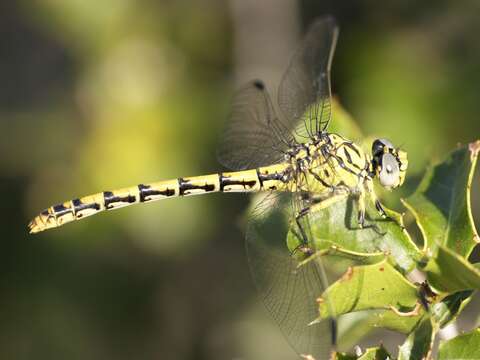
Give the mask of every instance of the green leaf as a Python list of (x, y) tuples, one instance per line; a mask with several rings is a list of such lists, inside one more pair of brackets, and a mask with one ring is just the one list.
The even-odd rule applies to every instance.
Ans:
[[(342, 315), (339, 320), (339, 343), (346, 347), (352, 344), (346, 336), (358, 339), (374, 328), (384, 328), (407, 334), (410, 333), (424, 314), (424, 310), (418, 301), (417, 288), (403, 277), (394, 267), (385, 260), (379, 263), (371, 265), (352, 267), (345, 273), (343, 277), (329, 287), (319, 300), (319, 320), (330, 316), (329, 309), (334, 309), (337, 316)], [(328, 295), (329, 304), (321, 300)]]
[(404, 343), (400, 346), (398, 360), (420, 360), (428, 358), (431, 351), (433, 345), (434, 335), (434, 331), (430, 317), (426, 316), (417, 326), (411, 334), (407, 338)]
[(356, 312), (348, 313), (341, 316), (337, 319), (338, 328), (337, 341), (338, 348), (341, 350), (347, 350), (358, 344), (373, 328), (372, 321), (374, 311), (358, 311)]
[(438, 245), (443, 245), (452, 250), (461, 256), (467, 258), (479, 240), (472, 217), (470, 199), (470, 188), (474, 173), (475, 166), (480, 148), (480, 140), (454, 151), (441, 163), (429, 168), (414, 194), (404, 200), (404, 204), (413, 214), (422, 232), (424, 239), (426, 254), (434, 254)]
[[(337, 281), (328, 288), (317, 301), (319, 302), (319, 310), (320, 318), (325, 318), (330, 316), (329, 309), (333, 308), (336, 315), (357, 311), (373, 309), (390, 309), (406, 313), (412, 310), (417, 305), (417, 288), (409, 282), (392, 266), (385, 260), (377, 264), (352, 267)], [(326, 295), (331, 303), (331, 307), (322, 300)]]
[(423, 308), (419, 308), (417, 316), (401, 316), (390, 310), (368, 310), (353, 312), (341, 315), (338, 319), (338, 345), (340, 349), (349, 349), (353, 346), (359, 343), (361, 339), (368, 335), (370, 331), (378, 328), (382, 328), (398, 332), (405, 334), (409, 334), (415, 327), (425, 314)]
[[(332, 360), (358, 360), (358, 358), (356, 355), (352, 355), (352, 354), (336, 352), (337, 353), (332, 354)], [(308, 360), (308, 358), (305, 358), (305, 360)]]
[[(389, 210), (389, 215), (397, 220), (395, 221), (381, 218), (371, 201), (366, 201), (367, 213), (367, 226), (362, 229), (358, 227), (356, 202), (350, 198), (338, 202), (325, 209), (312, 212), (310, 225), (315, 243), (315, 250), (320, 251), (335, 248), (340, 251), (352, 252), (365, 257), (383, 255), (388, 255), (392, 262), (404, 272), (410, 272), (416, 265), (422, 255), (407, 233), (398, 223), (402, 219), (401, 215)], [(292, 227), (287, 237), (288, 248), (293, 252), (301, 243), (294, 226)]]
[(377, 311), (372, 314), (372, 326), (378, 328), (383, 328), (398, 332), (405, 334), (410, 334), (415, 327), (422, 318), (425, 313), (423, 307), (418, 307), (418, 314), (414, 316), (400, 316), (394, 312), (390, 310), (385, 310)]
[(480, 271), (465, 259), (446, 247), (442, 246), (438, 246), (437, 254), (429, 260), (424, 270), (426, 273), (429, 284), (433, 289), (440, 293), (447, 293), (449, 294), (465, 290), (471, 290), (480, 289)]
[(440, 343), (438, 359), (441, 360), (447, 360), (460, 359), (464, 360), (471, 359), (480, 359), (480, 329), (477, 329), (472, 332), (460, 335), (452, 339), (447, 341), (443, 341)]
[(353, 118), (342, 106), (337, 98), (333, 98), (332, 103), (332, 120), (329, 125), (329, 132), (341, 134), (349, 139), (354, 141), (361, 140), (363, 137), (362, 132), (358, 125)]
[(456, 319), (456, 318), (470, 301), (473, 295), (473, 291), (460, 291), (462, 292), (455, 293), (448, 296), (436, 303), (431, 306), (431, 313), (441, 329), (443, 327), (452, 321)]
[(350, 354), (344, 353), (336, 353), (332, 356), (331, 360), (391, 360), (392, 358), (383, 346), (378, 347), (366, 348), (362, 355), (358, 356)]
[(393, 358), (390, 355), (383, 346), (378, 347), (370, 348), (369, 348), (365, 350), (364, 354), (357, 359), (359, 360), (389, 360)]

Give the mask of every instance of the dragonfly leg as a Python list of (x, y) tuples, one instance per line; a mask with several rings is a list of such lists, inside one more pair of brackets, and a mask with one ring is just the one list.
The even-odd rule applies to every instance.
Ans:
[(304, 228), (301, 222), (302, 218), (307, 215), (310, 211), (310, 206), (309, 206), (300, 210), (295, 217), (295, 221), (300, 232), (301, 238), (301, 244), (294, 250), (299, 250), (309, 255), (313, 255), (313, 251), (308, 247), (308, 239)]
[(366, 189), (370, 197), (374, 203), (377, 210), (384, 219), (387, 219), (393, 221), (403, 229), (401, 230), (405, 230), (405, 228), (403, 224), (402, 224), (396, 219), (388, 215), (383, 206), (376, 195), (374, 191), (372, 179), (365, 181), (366, 187)]
[[(366, 202), (366, 196), (365, 192), (360, 192), (357, 197), (356, 200), (358, 208), (357, 219), (359, 228), (362, 229), (367, 228), (366, 223), (366, 205), (365, 200)], [(373, 225), (374, 229), (375, 228), (377, 226)]]
[(374, 191), (372, 179), (368, 179), (365, 183), (366, 186), (365, 186), (368, 193), (370, 197), (375, 204), (375, 206), (377, 210), (383, 218), (387, 218), (388, 216), (385, 211), (382, 205)]
[(347, 191), (343, 190), (340, 192), (335, 193), (327, 198), (323, 197), (312, 197), (310, 200), (311, 204), (308, 205), (302, 209), (298, 212), (295, 218), (297, 225), (299, 228), (303, 238), (307, 243), (306, 235), (304, 230), (301, 224), (301, 219), (312, 211), (316, 211), (327, 208), (349, 196)]
[(358, 206), (358, 213), (357, 217), (358, 221), (358, 224), (360, 228), (364, 228), (365, 222), (365, 215), (366, 211), (365, 200), (365, 196), (363, 192), (361, 193), (360, 193), (357, 200)]
[(378, 199), (375, 199), (375, 206), (378, 212), (380, 213), (383, 218), (387, 218), (388, 216), (385, 211), (382, 204), (381, 203)]
[(294, 251), (294, 252), (298, 250), (308, 255), (313, 255), (314, 251), (309, 246), (309, 242), (305, 227), (302, 223), (302, 219), (309, 214), (312, 210), (315, 211), (327, 208), (335, 203), (344, 199), (348, 196), (348, 192), (344, 189), (341, 189), (336, 192), (332, 192), (330, 196), (325, 198), (324, 196), (318, 197), (313, 196), (309, 198), (309, 204), (297, 212), (295, 219), (296, 224), (300, 232), (301, 239), (301, 243)]

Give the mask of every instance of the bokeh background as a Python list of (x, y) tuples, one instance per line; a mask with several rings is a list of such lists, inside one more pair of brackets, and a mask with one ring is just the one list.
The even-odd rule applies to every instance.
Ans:
[[(342, 27), (333, 69), (334, 91), (366, 133), (387, 136), (409, 152), (411, 168), (408, 183), (400, 195), (408, 195), (428, 162), (439, 158), (458, 143), (465, 143), (480, 137), (480, 46), (478, 42), (480, 6), (477, 1), (401, 1), (187, 0), (105, 0), (21, 1), (0, 1), (0, 213), (2, 248), (0, 255), (0, 359), (292, 359), (296, 357), (264, 310), (250, 279), (243, 243), (243, 213), (248, 203), (247, 195), (216, 195), (164, 201), (110, 212), (59, 229), (34, 236), (27, 235), (26, 223), (40, 210), (53, 203), (94, 192), (167, 178), (214, 172), (221, 169), (215, 159), (215, 149), (234, 89), (252, 78), (263, 78), (273, 91), (303, 30), (317, 15), (334, 14)], [(476, 177), (473, 192), (475, 216), (480, 217), (480, 183)]]

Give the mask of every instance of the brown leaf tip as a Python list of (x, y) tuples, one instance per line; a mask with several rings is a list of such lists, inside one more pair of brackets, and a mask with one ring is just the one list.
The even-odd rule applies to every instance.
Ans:
[(315, 358), (311, 355), (307, 354), (309, 355), (302, 354), (300, 355), (303, 359), (310, 360), (315, 360)]
[(352, 277), (354, 273), (354, 268), (350, 266), (341, 278), (340, 281), (347, 281), (351, 280)]
[(480, 150), (480, 140), (478, 140), (469, 144), (469, 150), (471, 153), (471, 159), (473, 159), (478, 156), (478, 154)]

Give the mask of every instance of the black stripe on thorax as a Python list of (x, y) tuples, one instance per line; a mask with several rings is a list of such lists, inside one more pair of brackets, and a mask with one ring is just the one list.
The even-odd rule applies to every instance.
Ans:
[[(219, 177), (220, 191), (224, 191), (225, 186), (237, 185), (241, 185), (242, 186), (246, 189), (247, 188), (252, 188), (256, 185), (257, 181), (256, 180), (252, 180), (248, 181), (231, 179), (230, 177), (222, 175), (224, 174), (220, 172)], [(258, 168), (257, 170), (257, 177), (258, 175)], [(260, 185), (262, 185), (262, 183), (260, 180)]]
[(197, 185), (192, 184), (190, 181), (183, 178), (179, 178), (178, 180), (179, 188), (179, 194), (181, 195), (185, 195), (186, 190), (203, 190), (206, 192), (210, 192), (215, 190), (215, 186), (213, 184)]
[(353, 165), (354, 165), (353, 162), (352, 158), (350, 154), (346, 148), (344, 146), (343, 148), (343, 152), (347, 160), (347, 162)]
[(338, 161), (339, 166), (343, 169), (351, 173), (351, 174), (358, 175), (358, 172), (356, 172), (351, 169), (346, 165), (341, 157), (335, 155), (331, 155)]
[(324, 181), (319, 175), (311, 170), (309, 170), (309, 173), (318, 181), (325, 187), (328, 188), (332, 188), (333, 186)]
[(310, 153), (310, 147), (304, 144), (302, 144), (302, 148), (306, 151), (307, 156), (308, 156), (312, 155)]
[(114, 193), (110, 191), (104, 191), (103, 194), (104, 200), (104, 204), (106, 209), (112, 209), (115, 207), (110, 204), (119, 202), (126, 203), (133, 203), (136, 201), (136, 197), (132, 195), (122, 196), (118, 196), (114, 195)]
[(320, 152), (323, 157), (327, 160), (332, 156), (332, 151), (331, 153), (330, 145), (328, 144), (324, 144), (320, 146)]
[(156, 196), (160, 195), (169, 197), (175, 195), (175, 191), (174, 189), (170, 189), (168, 188), (164, 190), (160, 190), (152, 189), (150, 185), (139, 184), (138, 186), (139, 192), (140, 202), (145, 202), (151, 200), (151, 199), (146, 197), (152, 196)]
[(342, 145), (346, 146), (344, 147), (343, 146), (344, 153), (347, 158), (347, 161), (353, 166), (360, 171), (363, 170), (362, 168), (353, 162), (351, 155), (348, 151), (345, 147), (348, 147), (350, 150), (354, 151), (359, 158), (365, 158), (365, 156), (362, 156), (359, 151), (357, 146), (356, 146), (351, 142), (344, 142)]
[(356, 153), (358, 157), (362, 157), (357, 147), (353, 143), (349, 142), (345, 142), (344, 145), (347, 146)]
[[(362, 168), (357, 165), (357, 164), (353, 162), (351, 155), (345, 147), (343, 147), (343, 150), (345, 155), (347, 159), (347, 162), (354, 167), (359, 170), (363, 170)], [(346, 146), (349, 143), (345, 143)], [(358, 152), (357, 153), (358, 155)]]

